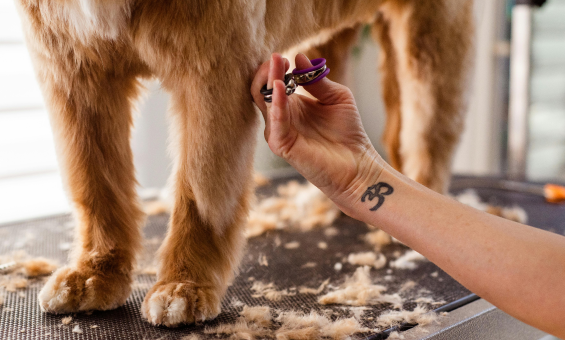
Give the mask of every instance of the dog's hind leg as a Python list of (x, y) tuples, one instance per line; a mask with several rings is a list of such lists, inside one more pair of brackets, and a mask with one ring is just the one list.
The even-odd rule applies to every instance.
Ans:
[(47, 21), (41, 15), (48, 16), (49, 7), (39, 10), (34, 2), (25, 2), (23, 8), (28, 44), (49, 113), (58, 153), (58, 158), (67, 191), (77, 217), (76, 238), (69, 265), (59, 269), (52, 275), (39, 294), (40, 307), (45, 311), (53, 313), (66, 313), (91, 310), (106, 310), (115, 308), (123, 304), (129, 296), (136, 251), (141, 245), (140, 225), (144, 217), (138, 203), (135, 186), (134, 170), (129, 142), (132, 119), (131, 110), (132, 100), (138, 96), (139, 86), (136, 76), (144, 72), (143, 67), (136, 64), (136, 58), (124, 43), (92, 38), (88, 44), (79, 41), (66, 30), (64, 21)]
[(374, 24), (372, 29), (373, 37), (380, 43), (379, 60), (379, 69), (381, 76), (383, 99), (386, 109), (386, 125), (383, 134), (383, 142), (387, 151), (387, 157), (388, 163), (398, 171), (402, 171), (402, 163), (400, 153), (401, 110), (400, 109), (400, 90), (397, 75), (397, 58), (395, 50), (391, 40), (389, 23), (380, 14)]
[(401, 168), (402, 172), (411, 178), (439, 192), (446, 192), (450, 174), (450, 168), (454, 152), (463, 128), (464, 115), (466, 107), (465, 96), (470, 59), (473, 27), (472, 22), (472, 0), (454, 1), (447, 0), (411, 1), (389, 0), (382, 5), (377, 34), (380, 39), (386, 61), (392, 63), (385, 66), (384, 83), (384, 91), (389, 118), (385, 135), (392, 164)]
[(174, 180), (174, 205), (167, 236), (159, 252), (160, 262), (158, 281), (147, 294), (142, 307), (143, 316), (153, 324), (170, 326), (201, 321), (214, 318), (220, 311), (220, 303), (238, 267), (245, 242), (244, 232), (251, 189), (252, 162), (258, 118), (248, 91), (252, 68), (239, 65), (230, 65), (226, 62), (203, 74), (194, 73), (190, 76), (173, 75), (173, 79), (163, 81), (163, 85), (172, 95), (172, 130), (175, 155)]

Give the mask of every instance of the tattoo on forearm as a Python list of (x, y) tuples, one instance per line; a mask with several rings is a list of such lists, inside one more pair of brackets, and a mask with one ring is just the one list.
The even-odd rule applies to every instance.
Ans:
[[(377, 204), (369, 210), (375, 211), (381, 207), (384, 202), (386, 196), (392, 194), (394, 190), (392, 186), (387, 183), (380, 182), (375, 185), (369, 187), (362, 196), (361, 202), (365, 202), (367, 198), (371, 201), (376, 198), (378, 198)], [(380, 190), (384, 188), (385, 189), (382, 193)]]

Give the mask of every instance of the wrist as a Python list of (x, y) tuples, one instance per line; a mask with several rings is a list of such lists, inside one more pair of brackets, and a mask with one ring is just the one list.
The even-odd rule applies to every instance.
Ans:
[(366, 153), (360, 155), (356, 175), (348, 184), (348, 185), (335, 192), (330, 198), (344, 213), (354, 218), (359, 219), (356, 207), (367, 188), (379, 182), (379, 178), (382, 176), (383, 172), (387, 166), (387, 164), (372, 146)]

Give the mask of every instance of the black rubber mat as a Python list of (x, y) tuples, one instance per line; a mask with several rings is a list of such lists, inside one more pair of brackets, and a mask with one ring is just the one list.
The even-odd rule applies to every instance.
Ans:
[[(278, 302), (252, 297), (250, 276), (257, 281), (275, 284), (278, 289), (294, 289), (301, 286), (316, 288), (329, 277), (333, 285), (340, 284), (345, 276), (353, 273), (356, 267), (343, 260), (349, 253), (372, 250), (361, 238), (368, 230), (364, 224), (342, 215), (333, 225), (340, 231), (338, 235), (326, 236), (322, 229), (305, 232), (272, 231), (249, 240), (240, 274), (229, 289), (221, 313), (216, 320), (197, 326), (185, 326), (172, 329), (152, 326), (143, 320), (140, 313), (140, 307), (145, 294), (156, 280), (154, 275), (142, 274), (137, 276), (132, 293), (125, 305), (113, 311), (95, 312), (90, 315), (75, 314), (70, 325), (62, 325), (60, 316), (41, 313), (37, 301), (37, 295), (45, 279), (36, 280), (26, 289), (13, 293), (6, 292), (4, 305), (0, 314), (0, 339), (178, 339), (193, 332), (202, 334), (203, 327), (234, 322), (241, 307), (234, 307), (231, 302), (235, 299), (251, 306), (268, 305), (276, 309), (311, 311), (333, 309), (332, 318), (348, 317), (353, 315), (348, 306), (323, 306), (317, 303), (316, 296), (309, 294), (297, 294), (293, 296), (285, 296)], [(8, 225), (0, 227), (0, 255), (22, 250), (31, 256), (41, 256), (57, 260), (64, 265), (72, 239), (74, 223), (70, 216), (60, 216)], [(371, 270), (376, 283), (382, 283), (388, 287), (387, 293), (396, 293), (406, 281), (414, 281), (417, 286), (400, 294), (407, 300), (403, 308), (410, 309), (416, 306), (414, 299), (420, 296), (432, 297), (436, 301), (453, 302), (471, 293), (430, 262), (421, 262), (415, 270)], [(563, 234), (565, 227), (561, 217), (565, 215), (565, 206), (546, 204), (540, 199), (527, 195), (485, 190), (478, 190), (484, 200), (502, 205), (519, 204), (526, 209), (530, 217), (530, 224)], [(149, 218), (144, 229), (145, 248), (141, 261), (144, 267), (150, 265), (166, 230), (168, 215), (157, 215)], [(363, 316), (365, 326), (373, 326), (371, 320), (390, 307), (386, 306), (371, 306)], [(405, 252), (407, 248), (394, 243), (383, 250), (388, 259), (396, 252)], [(273, 181), (272, 187), (262, 188), (257, 192), (261, 196), (272, 194), (275, 186), (285, 180)], [(300, 247), (296, 249), (287, 249), (276, 244), (283, 244), (294, 241), (300, 242)], [(336, 262), (343, 262), (343, 268), (339, 273), (333, 269)], [(316, 246), (321, 241), (327, 242), (329, 248), (322, 250)], [(261, 266), (258, 259), (266, 255), (268, 266)], [(315, 267), (302, 267), (309, 262), (315, 262)], [(77, 324), (83, 333), (72, 332)], [(391, 275), (392, 279), (385, 282), (385, 275)], [(201, 338), (216, 338), (214, 335)]]

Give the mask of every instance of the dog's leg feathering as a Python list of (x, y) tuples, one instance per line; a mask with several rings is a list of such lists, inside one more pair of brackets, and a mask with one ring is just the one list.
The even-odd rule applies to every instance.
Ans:
[[(80, 311), (113, 309), (123, 304), (129, 295), (136, 252), (140, 246), (140, 228), (143, 218), (136, 196), (133, 162), (129, 142), (131, 122), (130, 101), (138, 92), (137, 80), (129, 74), (116, 75), (89, 65), (87, 69), (78, 70), (77, 73), (56, 74), (73, 83), (72, 91), (66, 95), (54, 80), (46, 88), (52, 119), (52, 124), (59, 152), (60, 165), (66, 178), (67, 189), (74, 205), (77, 218), (77, 237), (71, 257), (71, 265), (56, 271), (39, 294), (41, 309), (53, 313), (66, 313)], [(81, 83), (82, 77), (91, 78), (91, 86)]]
[(450, 168), (454, 152), (462, 131), (466, 106), (465, 91), (470, 62), (473, 31), (472, 10), (472, 1), (433, 0), (435, 1), (386, 1), (381, 7), (380, 16), (376, 24), (376, 35), (383, 48), (383, 63), (380, 69), (385, 71), (383, 81), (384, 95), (388, 113), (387, 129), (385, 137), (391, 163), (409, 177), (434, 190), (442, 193), (446, 191), (450, 176)]
[(402, 171), (402, 164), (400, 154), (400, 140), (401, 122), (400, 99), (400, 90), (397, 75), (397, 56), (391, 39), (389, 23), (384, 19), (382, 15), (379, 15), (372, 28), (373, 37), (380, 43), (379, 60), (379, 69), (381, 76), (383, 99), (386, 109), (386, 126), (384, 130), (382, 139), (387, 151), (388, 163), (398, 171)]
[(87, 46), (80, 42), (69, 30), (65, 21), (50, 21), (46, 19), (56, 10), (56, 4), (40, 9), (36, 3), (22, 1), (23, 18), (29, 48), (48, 109), (56, 143), (59, 163), (69, 197), (73, 204), (77, 221), (76, 239), (69, 265), (59, 269), (50, 278), (39, 294), (39, 302), (42, 310), (52, 313), (68, 313), (81, 311), (114, 309), (123, 304), (129, 295), (135, 256), (141, 242), (140, 226), (143, 218), (136, 196), (133, 162), (129, 142), (132, 121), (131, 112), (131, 101), (138, 96), (139, 84), (135, 77), (146, 72), (126, 43), (106, 41), (93, 37)]
[(246, 92), (248, 74), (242, 75), (235, 66), (224, 70), (214, 70), (204, 76), (195, 75), (181, 79), (174, 79), (174, 86), (164, 80), (164, 85), (172, 94), (172, 126), (176, 156), (174, 174), (175, 201), (167, 236), (160, 250), (160, 267), (158, 273), (158, 281), (146, 296), (142, 308), (143, 315), (151, 324), (172, 326), (212, 319), (219, 314), (221, 301), (240, 261), (245, 240), (244, 231), (251, 185), (252, 159), (256, 136), (257, 115)]

